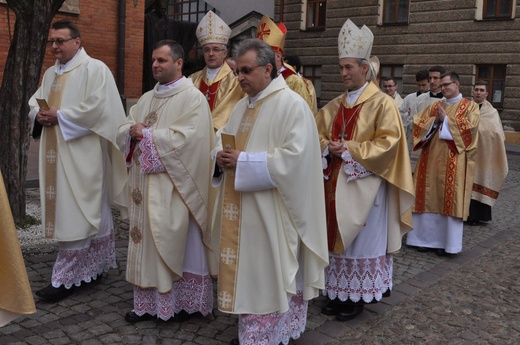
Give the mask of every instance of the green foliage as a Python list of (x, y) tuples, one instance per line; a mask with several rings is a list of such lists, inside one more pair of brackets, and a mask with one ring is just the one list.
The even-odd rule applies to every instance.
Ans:
[(20, 229), (26, 229), (32, 226), (41, 224), (41, 220), (36, 218), (36, 217), (30, 215), (26, 215), (18, 222), (16, 222), (16, 227)]

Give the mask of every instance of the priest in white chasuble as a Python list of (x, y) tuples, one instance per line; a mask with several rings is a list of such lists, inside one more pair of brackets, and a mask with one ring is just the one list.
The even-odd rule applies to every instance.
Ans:
[(213, 307), (213, 289), (206, 252), (209, 248), (204, 242), (210, 229), (208, 225), (208, 192), (211, 174), (210, 150), (214, 144), (214, 132), (208, 103), (200, 91), (195, 88), (191, 80), (182, 76), (184, 51), (176, 41), (162, 40), (155, 45), (152, 57), (152, 68), (154, 77), (158, 82), (152, 90), (144, 94), (130, 111), (127, 122), (118, 129), (118, 144), (124, 152), (130, 171), (129, 181), (130, 193), (130, 234), (126, 275), (127, 281), (134, 285), (134, 309), (126, 314), (125, 320), (132, 323), (154, 318), (182, 322), (197, 313), (205, 315), (211, 312)]
[(195, 85), (206, 97), (212, 113), (213, 121), (213, 125), (216, 131), (222, 127), (227, 121), (232, 110), (236, 103), (245, 95), (240, 87), (234, 72), (227, 63), (228, 50), (227, 45), (231, 30), (222, 19), (210, 10), (202, 19), (197, 28), (196, 35), (203, 52), (206, 65), (203, 70), (193, 73), (190, 77)]
[(246, 39), (237, 46), (237, 68), (240, 85), (247, 94), (235, 107), (228, 122), (216, 135), (220, 140), (213, 152), (219, 169), (215, 174), (214, 184), (220, 185), (221, 220), (215, 222), (215, 233), (220, 233), (220, 246), (218, 292), (218, 307), (220, 311), (239, 315), (238, 324), (239, 339), (233, 339), (232, 344), (287, 344), (291, 338), (296, 339), (305, 331), (308, 300), (317, 297), (324, 286), (324, 267), (328, 264), (320, 150), (316, 125), (309, 107), (302, 98), (288, 87), (282, 76), (277, 76), (274, 53), (267, 43), (257, 39)]
[(317, 113), (316, 118), (322, 149), (330, 265), (326, 268), (326, 284), (323, 294), (331, 300), (322, 310), (324, 314), (335, 315), (338, 320), (345, 321), (355, 318), (363, 311), (364, 304), (378, 302), (392, 290), (393, 253), (400, 249), (403, 235), (411, 229), (411, 210), (414, 199), (413, 183), (406, 139), (399, 112), (394, 100), (382, 91), (374, 81), (367, 78), (368, 72), (375, 80), (376, 72), (371, 70), (370, 56), (373, 39), (372, 32), (364, 25), (360, 30), (349, 18), (342, 28), (338, 40), (340, 73), (347, 91), (330, 102)]
[(51, 284), (35, 293), (39, 298), (51, 302), (55, 302), (72, 294), (75, 287), (97, 280), (104, 272), (116, 267), (115, 246), (115, 235), (111, 207), (117, 205), (125, 218), (127, 198), (126, 189), (127, 173), (122, 155), (116, 145), (117, 128), (125, 121), (125, 113), (116, 84), (110, 70), (104, 63), (89, 56), (83, 47), (79, 30), (75, 24), (68, 20), (60, 20), (53, 23), (49, 35), (48, 46), (56, 60), (55, 65), (45, 71), (40, 87), (29, 101), (30, 110), (29, 117), (34, 122), (33, 137), (40, 138), (39, 178), (42, 208), (42, 227), (46, 237), (56, 239), (59, 244), (59, 250), (52, 274)]
[(476, 103), (463, 97), (459, 90), (460, 82), (458, 74), (454, 72), (447, 72), (441, 75), (440, 84), (444, 97), (414, 116), (413, 139), (414, 150), (421, 149), (421, 153), (414, 172), (414, 182), (416, 197), (413, 213), (414, 230), (407, 235), (407, 245), (416, 246), (418, 251), (423, 252), (431, 250), (441, 256), (458, 254), (462, 249), (463, 221), (468, 218), (473, 181), (476, 152), (478, 140), (479, 109)]

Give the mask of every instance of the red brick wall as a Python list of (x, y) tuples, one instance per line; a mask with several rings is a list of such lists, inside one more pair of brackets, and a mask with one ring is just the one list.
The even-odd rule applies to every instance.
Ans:
[[(86, 51), (91, 57), (101, 60), (108, 65), (115, 77), (117, 69), (118, 15), (118, 6), (119, 0), (99, 0), (95, 1), (80, 1), (80, 15), (75, 15), (58, 12), (54, 20), (65, 18), (69, 19), (78, 25), (82, 38), (82, 43)], [(141, 90), (144, 29), (144, 0), (139, 0), (134, 8), (133, 0), (126, 0), (125, 85), (124, 95), (128, 98), (137, 98), (141, 96)], [(0, 78), (2, 78), (9, 47), (9, 32), (7, 16), (7, 6), (2, 4), (0, 8)], [(54, 64), (54, 59), (48, 50), (44, 63), (42, 71)], [(14, 31), (15, 16), (13, 12), (9, 11), (11, 35)]]

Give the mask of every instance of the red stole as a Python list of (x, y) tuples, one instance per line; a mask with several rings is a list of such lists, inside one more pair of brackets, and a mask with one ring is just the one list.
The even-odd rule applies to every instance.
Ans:
[(289, 68), (285, 68), (287, 69), (284, 69), (281, 73), (285, 80), (286, 79), (289, 77), (289, 76), (297, 74), (294, 71)]
[[(343, 161), (340, 157), (330, 156), (331, 158), (327, 168), (324, 173), (329, 176), (329, 180), (324, 180), (325, 194), (328, 241), (328, 250), (335, 253), (341, 253), (345, 251), (339, 232), (336, 211), (336, 199), (335, 199), (337, 180), (342, 166)], [(356, 123), (363, 104), (360, 104), (352, 108), (347, 108), (341, 103), (333, 122), (330, 136), (332, 140), (352, 140), (354, 133)]]
[(205, 96), (208, 101), (209, 106), (211, 111), (213, 111), (215, 104), (216, 97), (218, 92), (220, 81), (214, 83), (209, 86), (206, 84), (204, 80), (201, 80), (201, 85), (200, 83), (199, 89)]

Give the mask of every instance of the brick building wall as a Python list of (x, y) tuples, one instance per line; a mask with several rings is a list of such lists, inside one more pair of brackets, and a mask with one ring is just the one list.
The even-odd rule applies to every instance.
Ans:
[(285, 46), (285, 55), (295, 54), (299, 55), (303, 65), (321, 66), (321, 106), (344, 91), (338, 69), (337, 36), (342, 25), (348, 17), (359, 26), (365, 24), (371, 29), (375, 36), (372, 54), (378, 57), (382, 66), (399, 66), (402, 70), (402, 83), (401, 87), (403, 96), (415, 90), (415, 73), (422, 68), (427, 68), (433, 65), (441, 65), (460, 74), (463, 96), (471, 97), (471, 88), (476, 78), (477, 65), (505, 65), (506, 73), (502, 107), (499, 111), (504, 124), (520, 131), (520, 2), (515, 0), (514, 18), (503, 20), (489, 20), (485, 21), (476, 19), (477, 7), (483, 0), (449, 0), (444, 1), (410, 0), (408, 23), (404, 25), (382, 26), (379, 14), (383, 0), (326, 0), (326, 17), (324, 29), (305, 29), (307, 0), (276, 0), (275, 13), (275, 20), (282, 18), (288, 29)]
[[(92, 57), (103, 61), (111, 70), (116, 79), (117, 73), (118, 15), (119, 0), (100, 0), (98, 1), (77, 1), (79, 5), (79, 14), (59, 12), (53, 20), (66, 18), (77, 24), (80, 30), (82, 38), (82, 44), (88, 54)], [(144, 9), (145, 1), (138, 1), (136, 7), (133, 0), (126, 0), (126, 7), (125, 80), (124, 95), (128, 98), (137, 98), (141, 96), (144, 28)], [(16, 17), (12, 10), (8, 10), (6, 4), (0, 4), (0, 78), (2, 78), (10, 44), (9, 30), (13, 36)], [(54, 59), (48, 48), (42, 68), (42, 72), (54, 64)]]

